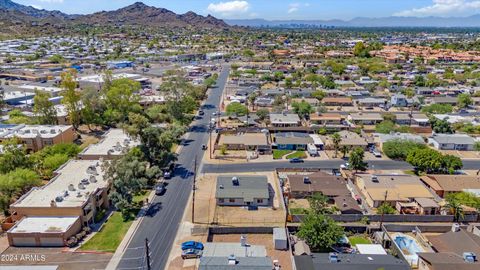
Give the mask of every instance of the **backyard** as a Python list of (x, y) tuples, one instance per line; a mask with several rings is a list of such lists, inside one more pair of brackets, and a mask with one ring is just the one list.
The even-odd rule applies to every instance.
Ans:
[(371, 244), (371, 242), (369, 238), (363, 235), (356, 235), (348, 237), (348, 238), (352, 247), (358, 244)]

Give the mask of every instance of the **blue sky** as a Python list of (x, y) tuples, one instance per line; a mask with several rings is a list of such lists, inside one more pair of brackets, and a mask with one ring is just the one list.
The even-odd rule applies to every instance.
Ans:
[[(290, 0), (143, 0), (145, 4), (169, 9), (178, 13), (184, 13), (190, 10), (203, 15), (211, 14), (220, 18), (247, 18), (284, 19), (350, 19), (356, 17), (382, 17), (394, 15), (399, 16), (466, 16), (480, 13), (480, 0), (306, 0), (302, 1)], [(82, 14), (105, 10), (112, 10), (137, 2), (133, 0), (12, 0), (19, 3), (50, 10), (56, 9), (68, 13)]]

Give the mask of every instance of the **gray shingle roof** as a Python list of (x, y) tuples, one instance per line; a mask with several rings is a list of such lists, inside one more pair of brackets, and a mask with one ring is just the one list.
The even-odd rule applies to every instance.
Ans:
[(436, 141), (441, 144), (468, 144), (466, 145), (474, 144), (475, 142), (473, 138), (465, 134), (434, 134), (432, 138)]
[[(225, 199), (234, 198), (243, 198), (245, 202), (253, 202), (254, 199), (269, 199), (268, 181), (266, 176), (241, 176), (239, 177), (233, 175), (231, 176), (220, 176), (217, 178), (216, 193), (216, 197), (217, 199), (221, 198)], [(232, 179), (233, 177), (237, 177), (239, 185), (234, 187)]]
[(267, 257), (236, 257), (237, 263), (234, 265), (228, 265), (228, 257), (203, 257), (200, 259), (199, 270), (229, 270), (233, 269), (238, 270), (238, 269), (253, 270), (269, 270), (273, 269), (273, 264), (271, 258)]

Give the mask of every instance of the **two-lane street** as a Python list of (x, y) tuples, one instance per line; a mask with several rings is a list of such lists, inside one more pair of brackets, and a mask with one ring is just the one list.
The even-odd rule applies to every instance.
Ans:
[(125, 251), (117, 269), (140, 269), (145, 266), (145, 260), (142, 256), (145, 250), (143, 249), (145, 238), (149, 239), (150, 243), (151, 261), (152, 269), (165, 269), (170, 251), (178, 229), (192, 189), (195, 158), (197, 156), (199, 165), (203, 155), (202, 144), (207, 144), (208, 136), (208, 126), (212, 113), (216, 111), (221, 100), (222, 94), (225, 88), (230, 67), (225, 65), (219, 76), (217, 83), (217, 87), (212, 88), (205, 103), (212, 106), (204, 106), (205, 115), (200, 119), (195, 121), (192, 125), (182, 144), (173, 178), (168, 181), (167, 189), (164, 195), (155, 197), (147, 214), (142, 220)]

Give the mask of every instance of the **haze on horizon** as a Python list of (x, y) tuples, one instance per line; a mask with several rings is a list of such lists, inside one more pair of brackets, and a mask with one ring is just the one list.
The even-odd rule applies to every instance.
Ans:
[[(426, 17), (430, 16), (449, 17), (454, 16), (458, 17), (474, 15), (480, 13), (480, 0), (298, 0), (187, 0), (172, 1), (168, 0), (143, 0), (145, 4), (169, 9), (177, 13), (183, 13), (191, 11), (204, 15), (210, 14), (222, 19), (255, 19), (260, 18), (270, 20), (318, 20), (337, 19), (346, 20), (358, 17), (377, 17), (400, 16)], [(70, 14), (85, 14), (107, 10), (113, 10), (127, 6), (139, 0), (81, 0), (12, 0), (17, 3), (49, 10), (58, 10)]]

